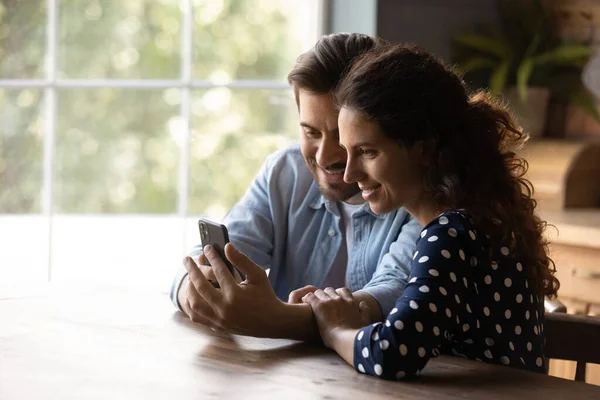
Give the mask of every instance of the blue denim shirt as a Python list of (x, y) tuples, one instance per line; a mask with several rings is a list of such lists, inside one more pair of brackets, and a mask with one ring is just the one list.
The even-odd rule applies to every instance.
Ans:
[[(316, 182), (307, 167), (298, 145), (294, 145), (269, 156), (243, 198), (230, 211), (223, 222), (228, 228), (230, 241), (258, 265), (270, 269), (269, 279), (276, 294), (284, 302), (292, 290), (307, 285), (322, 286), (332, 267), (337, 253), (342, 243), (341, 215), (337, 203), (328, 201), (320, 193)], [(348, 263), (346, 277), (347, 285), (351, 291), (363, 290), (371, 295), (378, 301), (383, 315), (387, 315), (403, 292), (410, 272), (410, 266), (421, 226), (403, 209), (384, 215), (375, 215), (366, 202), (352, 217), (353, 248)], [(174, 304), (179, 307), (176, 294), (185, 275), (183, 266), (174, 280), (171, 290), (171, 298)], [(195, 260), (201, 252), (201, 246), (197, 245), (190, 254)]]

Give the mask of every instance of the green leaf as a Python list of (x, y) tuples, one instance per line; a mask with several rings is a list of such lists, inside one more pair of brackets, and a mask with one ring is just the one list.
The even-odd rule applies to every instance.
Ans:
[(491, 77), (489, 87), (490, 85), (490, 90), (494, 95), (498, 95), (503, 92), (507, 82), (510, 63), (509, 61), (504, 61), (506, 62), (501, 63), (499, 67), (493, 72)]
[(465, 33), (457, 35), (453, 39), (453, 44), (458, 45), (476, 50), (486, 54), (493, 55), (501, 59), (505, 59), (510, 57), (512, 53), (512, 50), (509, 44), (504, 39), (475, 33)]
[(569, 100), (571, 104), (581, 109), (588, 115), (593, 118), (596, 122), (600, 123), (600, 114), (597, 107), (596, 100), (592, 93), (588, 89), (581, 85), (580, 89), (572, 93)]
[(518, 90), (519, 96), (522, 101), (525, 101), (527, 97), (527, 89), (528, 83), (533, 71), (535, 65), (532, 58), (525, 58), (519, 66), (517, 70), (516, 77), (516, 85)]
[(473, 58), (467, 59), (459, 64), (458, 66), (462, 71), (469, 72), (487, 68), (493, 68), (498, 65), (498, 61), (490, 58), (482, 57), (471, 57)]
[(591, 56), (592, 52), (591, 48), (581, 45), (563, 44), (548, 52), (542, 54), (534, 58), (534, 62), (539, 65), (544, 64), (568, 65), (573, 64), (579, 65), (582, 60), (586, 60)]
[(528, 58), (532, 56), (537, 50), (540, 44), (541, 40), (541, 36), (538, 32), (533, 38), (531, 42), (526, 50), (524, 57), (524, 58)]

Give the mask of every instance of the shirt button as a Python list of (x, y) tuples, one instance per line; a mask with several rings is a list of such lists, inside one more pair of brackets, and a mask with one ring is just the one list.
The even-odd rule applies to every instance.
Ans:
[(335, 236), (336, 233), (335, 232), (333, 229), (331, 229), (328, 231), (328, 235), (332, 237)]

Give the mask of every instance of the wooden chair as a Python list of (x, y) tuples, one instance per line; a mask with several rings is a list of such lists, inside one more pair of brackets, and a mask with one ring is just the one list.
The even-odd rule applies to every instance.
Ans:
[(585, 382), (586, 374), (586, 363), (600, 364), (600, 346), (598, 342), (600, 339), (600, 317), (581, 315), (577, 315), (567, 314), (563, 312), (547, 312), (545, 316), (544, 331), (546, 338), (545, 354), (547, 358), (576, 361), (576, 367), (575, 380)]

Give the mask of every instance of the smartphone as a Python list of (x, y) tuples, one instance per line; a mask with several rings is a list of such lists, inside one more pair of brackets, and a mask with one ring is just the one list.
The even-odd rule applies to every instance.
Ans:
[[(226, 226), (200, 217), (198, 223), (202, 248), (203, 250), (206, 245), (211, 245), (216, 250), (227, 266), (230, 272), (235, 276), (233, 265), (228, 261), (225, 255), (224, 250), (225, 245), (229, 242), (229, 235)], [(205, 258), (208, 265), (210, 264), (207, 258)]]

